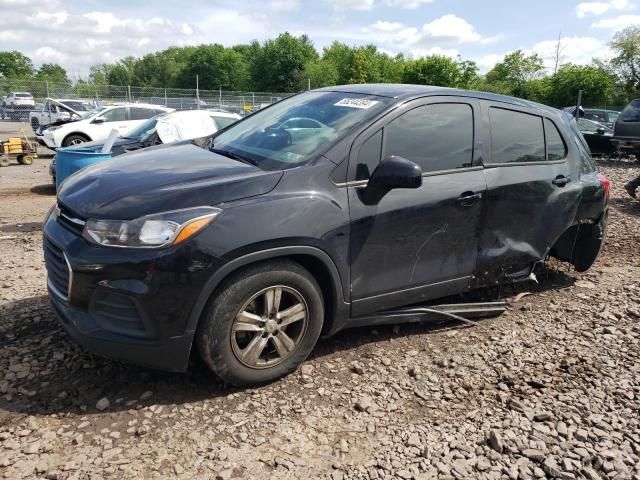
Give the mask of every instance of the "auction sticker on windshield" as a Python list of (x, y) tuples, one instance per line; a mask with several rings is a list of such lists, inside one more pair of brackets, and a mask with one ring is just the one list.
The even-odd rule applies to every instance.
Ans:
[(359, 98), (343, 98), (343, 99), (334, 104), (334, 106), (341, 106), (346, 107), (363, 109), (367, 109), (373, 106), (379, 102), (376, 100), (374, 100)]

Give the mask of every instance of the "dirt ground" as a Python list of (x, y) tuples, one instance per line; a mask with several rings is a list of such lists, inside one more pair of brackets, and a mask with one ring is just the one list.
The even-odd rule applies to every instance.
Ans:
[[(0, 477), (63, 479), (141, 478), (228, 479), (390, 479), (519, 479), (542, 478), (583, 479), (640, 479), (640, 203), (628, 197), (621, 186), (640, 171), (639, 164), (610, 160), (600, 166), (613, 182), (607, 245), (596, 265), (586, 274), (577, 274), (561, 263), (551, 263), (538, 277), (539, 283), (527, 282), (501, 292), (511, 303), (508, 312), (474, 326), (445, 323), (354, 329), (321, 341), (310, 358), (299, 371), (266, 387), (242, 390), (226, 388), (195, 359), (185, 375), (146, 370), (92, 355), (70, 341), (55, 319), (47, 303), (46, 278), (41, 249), (41, 221), (55, 199), (48, 174), (49, 158), (38, 158), (32, 166), (13, 165), (0, 169)], [(10, 129), (0, 123), (0, 139)]]

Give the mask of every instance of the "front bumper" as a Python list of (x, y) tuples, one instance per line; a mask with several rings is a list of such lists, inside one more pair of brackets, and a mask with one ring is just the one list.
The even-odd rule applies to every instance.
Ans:
[(185, 371), (187, 368), (193, 334), (187, 334), (158, 341), (151, 341), (115, 334), (100, 327), (89, 313), (70, 307), (49, 287), (50, 302), (55, 315), (70, 336), (81, 345), (93, 353), (125, 362), (147, 367), (170, 371)]
[(54, 137), (51, 135), (45, 134), (40, 137), (38, 137), (38, 142), (40, 142), (40, 138), (41, 139), (45, 146), (51, 149), (56, 149), (57, 147)]
[(160, 250), (117, 249), (96, 246), (83, 239), (81, 235), (60, 218), (53, 215), (46, 220), (43, 228), (45, 259), (48, 275), (48, 290), (53, 311), (71, 337), (96, 354), (148, 367), (172, 371), (186, 371), (195, 328), (190, 320), (202, 287), (211, 274), (224, 263), (216, 257), (210, 257), (188, 245)]

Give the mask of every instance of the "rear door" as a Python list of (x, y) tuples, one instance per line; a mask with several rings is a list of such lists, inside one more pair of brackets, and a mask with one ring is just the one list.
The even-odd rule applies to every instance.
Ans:
[(576, 221), (580, 196), (579, 165), (574, 161), (576, 157), (569, 155), (568, 140), (564, 139), (554, 121), (544, 117), (536, 110), (504, 104), (484, 102), (484, 120), (489, 124), (487, 144), (491, 146), (491, 155), (485, 165), (488, 192), (478, 259), (478, 275), (480, 284), (493, 284), (497, 281), (514, 280), (528, 276), (536, 262), (545, 259), (550, 249), (561, 235)]
[[(407, 103), (373, 125), (356, 140), (350, 153), (348, 190), (351, 221), (350, 259), (352, 287), (352, 311), (355, 316), (402, 305), (417, 303), (464, 290), (470, 284), (476, 261), (480, 214), (486, 187), (475, 130), (479, 114), (477, 102), (472, 99), (453, 97), (436, 97)], [(420, 165), (423, 172), (423, 185), (417, 189), (394, 189), (373, 206), (362, 202), (362, 193), (370, 176), (382, 159), (391, 155), (405, 158)]]

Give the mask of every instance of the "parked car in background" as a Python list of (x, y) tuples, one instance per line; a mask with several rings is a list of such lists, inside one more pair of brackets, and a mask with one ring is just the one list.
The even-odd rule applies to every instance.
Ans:
[[(92, 164), (123, 154), (153, 146), (200, 138), (209, 136), (241, 118), (237, 115), (219, 111), (213, 112), (202, 110), (190, 110), (186, 111), (176, 111), (159, 115), (147, 120), (132, 130), (122, 135), (116, 139), (108, 155), (95, 155), (103, 150), (103, 141), (88, 142), (80, 145), (58, 150), (50, 165), (50, 172), (54, 184), (58, 184), (75, 172)], [(58, 178), (58, 171), (62, 172)]]
[(587, 143), (592, 154), (597, 155), (610, 155), (614, 154), (616, 150), (611, 141), (613, 137), (613, 129), (610, 128), (603, 124), (583, 118), (577, 118), (577, 124)]
[(86, 114), (81, 120), (48, 127), (43, 133), (42, 139), (46, 146), (52, 149), (70, 146), (92, 141), (101, 141), (106, 139), (110, 132), (114, 129), (123, 134), (137, 126), (145, 120), (162, 113), (173, 111), (174, 110), (163, 106), (145, 104), (125, 104), (100, 107)]
[(619, 116), (621, 112), (612, 110), (599, 109), (591, 108), (583, 108), (585, 119), (597, 122), (606, 126), (612, 129), (615, 122)]
[(206, 109), (212, 107), (204, 101), (193, 97), (152, 97), (148, 100), (150, 104), (161, 105), (178, 110), (189, 110)]
[(69, 178), (58, 192), (57, 203), (44, 221), (44, 251), (52, 309), (71, 336), (97, 353), (148, 366), (185, 371), (193, 345), (210, 368), (228, 383), (247, 386), (268, 382), (291, 372), (309, 355), (321, 333), (331, 334), (348, 327), (424, 319), (415, 305), (432, 305), (440, 298), (482, 287), (526, 280), (549, 255), (573, 264), (578, 272), (588, 269), (597, 257), (605, 237), (610, 182), (598, 170), (574, 121), (558, 110), (518, 99), (481, 92), (413, 85), (371, 84), (324, 88), (295, 95), (247, 117), (214, 136), (207, 151), (192, 144), (154, 147), (97, 164)]
[(40, 108), (29, 113), (29, 121), (34, 132), (37, 133), (39, 127), (54, 124), (60, 124), (81, 119), (83, 115), (92, 110), (94, 106), (87, 102), (81, 100), (67, 99), (57, 99), (47, 98)]
[(30, 93), (26, 92), (13, 92), (8, 94), (5, 98), (2, 103), (3, 108), (11, 109), (15, 109), (30, 110), (34, 108), (35, 104), (34, 97)]
[(614, 132), (612, 142), (619, 154), (624, 155), (634, 155), (636, 159), (640, 159), (640, 99), (633, 99), (627, 106), (620, 115), (614, 125)]
[(34, 97), (29, 92), (11, 92), (2, 101), (0, 108), (0, 119), (5, 120), (3, 119), (21, 120), (28, 117), (28, 112), (34, 109), (35, 105)]

